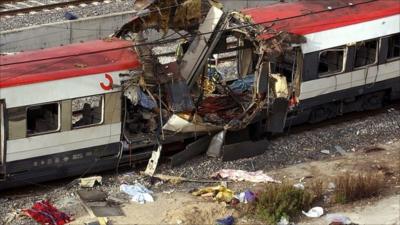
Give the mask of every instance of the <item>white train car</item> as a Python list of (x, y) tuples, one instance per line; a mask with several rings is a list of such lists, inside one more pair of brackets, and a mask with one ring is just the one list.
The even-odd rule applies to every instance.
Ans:
[(132, 69), (140, 66), (135, 53), (131, 47), (133, 42), (116, 39), (110, 40), (101, 40), (23, 53), (1, 57), (0, 96), (0, 180), (8, 181), (0, 184), (0, 189), (12, 186), (28, 184), (77, 174), (89, 169), (91, 172), (115, 167), (117, 156), (121, 148), (121, 101), (120, 74), (128, 73)]
[[(379, 108), (386, 100), (400, 99), (400, 3), (396, 0), (358, 0), (354, 1), (344, 0), (323, 0), (319, 1), (302, 1), (277, 4), (241, 11), (255, 23), (276, 32), (287, 32), (304, 36), (307, 41), (300, 46), (302, 54), (301, 64), (303, 65), (302, 74), (301, 90), (298, 100), (300, 106), (288, 115), (293, 115), (294, 122), (290, 124), (321, 121), (351, 111), (358, 111)], [(292, 73), (293, 58), (289, 58), (274, 63), (276, 72), (286, 74), (289, 81)], [(271, 36), (265, 33), (259, 38), (266, 40)]]

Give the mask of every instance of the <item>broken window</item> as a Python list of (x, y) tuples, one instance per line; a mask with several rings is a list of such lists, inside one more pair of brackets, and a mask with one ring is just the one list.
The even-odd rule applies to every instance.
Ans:
[(319, 57), (319, 61), (318, 72), (319, 76), (323, 76), (336, 73), (343, 71), (344, 65), (344, 59), (345, 49), (346, 48), (342, 47), (341, 48), (337, 48), (325, 50), (320, 52)]
[(76, 128), (94, 125), (102, 123), (103, 117), (103, 95), (95, 95), (97, 96), (92, 96), (73, 99), (72, 102), (72, 128)]
[(31, 106), (27, 108), (27, 136), (32, 135), (50, 132), (59, 130), (59, 103), (49, 103), (47, 104), (39, 105), (35, 106)]
[(271, 71), (272, 74), (280, 74), (284, 76), (285, 76), (287, 81), (290, 82), (292, 81), (293, 72), (295, 68), (295, 62), (296, 52), (294, 51), (292, 51), (285, 54), (280, 58), (277, 59), (277, 60), (270, 63)]
[(378, 41), (376, 40), (369, 40), (371, 41), (366, 41), (357, 43), (356, 46), (355, 62), (354, 67), (360, 67), (368, 65), (373, 64), (376, 62), (377, 57), (377, 53)]
[(388, 43), (388, 50), (387, 59), (391, 59), (395, 58), (400, 57), (400, 33), (394, 35), (390, 37), (389, 36)]

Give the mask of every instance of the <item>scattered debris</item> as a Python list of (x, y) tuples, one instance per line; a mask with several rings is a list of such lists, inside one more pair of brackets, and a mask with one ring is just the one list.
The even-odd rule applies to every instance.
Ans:
[(35, 202), (31, 209), (24, 209), (22, 210), (25, 214), (26, 215), (31, 218), (38, 222), (39, 224), (46, 225), (63, 225), (68, 223), (72, 221), (74, 219), (65, 213), (60, 211), (51, 204), (50, 202), (46, 200)]
[(192, 195), (196, 196), (207, 197), (211, 197), (215, 200), (222, 202), (226, 202), (228, 203), (232, 201), (234, 194), (235, 193), (231, 190), (221, 185), (218, 185), (218, 186), (202, 188), (196, 191), (194, 191), (193, 190)]
[(325, 154), (329, 155), (330, 153), (330, 151), (328, 150), (321, 150), (320, 152), (324, 154)]
[(327, 214), (325, 218), (329, 225), (348, 225), (352, 224), (352, 221), (346, 216), (338, 214)]
[(80, 179), (79, 183), (80, 187), (87, 188), (91, 188), (95, 186), (96, 184), (101, 185), (102, 183), (102, 177), (100, 176), (92, 176), (94, 177), (80, 178), (79, 181)]
[(280, 181), (275, 180), (269, 176), (265, 174), (261, 170), (253, 172), (244, 171), (244, 170), (223, 169), (211, 175), (214, 178), (219, 178), (217, 177), (223, 178), (227, 178), (236, 181), (247, 181), (257, 183), (262, 183), (260, 182), (267, 183), (272, 182), (276, 183), (280, 183)]
[(246, 203), (244, 204), (250, 203), (254, 201), (255, 201), (256, 197), (254, 193), (249, 190), (246, 190), (246, 191), (239, 193), (241, 194), (235, 195), (235, 198), (239, 200), (240, 203)]
[(65, 11), (64, 17), (68, 20), (74, 20), (78, 19), (78, 15), (77, 17), (74, 13), (67, 11), (66, 13)]
[(209, 145), (207, 152), (207, 156), (213, 157), (217, 157), (216, 158), (221, 156), (221, 150), (225, 140), (226, 130), (224, 129), (213, 136)]
[(152, 196), (151, 195), (153, 192), (147, 189), (147, 188), (140, 184), (130, 185), (123, 184), (119, 187), (121, 191), (126, 193), (130, 196), (132, 201), (137, 202), (141, 204), (143, 204), (147, 202), (154, 202), (154, 200)]
[(278, 225), (289, 225), (289, 220), (286, 218), (288, 217), (282, 216), (280, 220), (277, 224)]
[(336, 145), (335, 148), (335, 149), (339, 154), (343, 156), (347, 155), (347, 152), (340, 146)]
[(146, 168), (145, 172), (144, 172), (146, 175), (153, 176), (157, 167), (158, 162), (161, 154), (162, 146), (163, 145), (159, 144), (157, 150), (158, 151), (153, 151), (152, 154), (151, 158), (150, 158)]
[(234, 217), (232, 216), (228, 216), (226, 217), (221, 219), (217, 219), (216, 221), (216, 225), (233, 225), (234, 223)]
[(96, 190), (92, 190), (88, 191), (84, 190), (78, 190), (77, 193), (80, 198), (81, 202), (82, 205), (92, 218), (93, 217), (100, 217), (119, 216), (124, 215), (120, 207), (116, 205), (111, 205), (107, 200), (107, 195), (105, 192)]
[(109, 221), (107, 217), (95, 217), (97, 218), (93, 218), (89, 221), (85, 222), (85, 225), (106, 225), (110, 224), (108, 223)]
[(314, 207), (312, 208), (307, 212), (303, 211), (302, 212), (303, 214), (308, 217), (315, 218), (321, 217), (323, 215), (324, 211), (322, 207)]
[(293, 185), (295, 188), (299, 189), (304, 190), (305, 187), (304, 186), (302, 183), (297, 183)]

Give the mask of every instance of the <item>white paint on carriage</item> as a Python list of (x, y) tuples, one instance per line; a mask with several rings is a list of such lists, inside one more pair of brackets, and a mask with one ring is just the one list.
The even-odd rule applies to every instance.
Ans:
[[(396, 60), (388, 63), (377, 66), (372, 66), (368, 68), (368, 72), (365, 72), (367, 68), (356, 70), (352, 72), (329, 76), (318, 79), (302, 82), (301, 89), (300, 100), (303, 100), (334, 92), (356, 87), (370, 87), (375, 83), (390, 79), (396, 78), (400, 78), (400, 60)], [(392, 86), (397, 85), (393, 84)]]
[(338, 46), (345, 45), (365, 40), (373, 39), (400, 32), (400, 14), (399, 14), (374, 20), (351, 25), (309, 34), (305, 35), (307, 42), (301, 45), (302, 50), (304, 54), (308, 53), (322, 50)]
[[(111, 90), (105, 90), (99, 85), (102, 81), (106, 86), (109, 82), (105, 77), (105, 73), (91, 75), (81, 76), (64, 79), (42, 82), (4, 88), (1, 89), (0, 95), (0, 99), (5, 99), (7, 108), (10, 108), (37, 104), (81, 97), (114, 92), (122, 90), (118, 87)], [(122, 71), (108, 72), (112, 77), (114, 85), (120, 86), (119, 73), (128, 73), (127, 69)]]
[(35, 136), (13, 140), (7, 140), (7, 155), (6, 160), (8, 162), (59, 153), (68, 152), (85, 148), (99, 146), (118, 142), (120, 141), (121, 127), (121, 123), (115, 123), (113, 124), (103, 125), (84, 128), (62, 132), (51, 133)]

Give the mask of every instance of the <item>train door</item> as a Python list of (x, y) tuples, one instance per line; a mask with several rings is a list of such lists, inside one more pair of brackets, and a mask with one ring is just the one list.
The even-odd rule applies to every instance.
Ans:
[(6, 158), (5, 139), (5, 123), (4, 119), (5, 111), (5, 106), (4, 101), (0, 100), (0, 180), (3, 180), (5, 177), (5, 169), (6, 161), (5, 156)]

